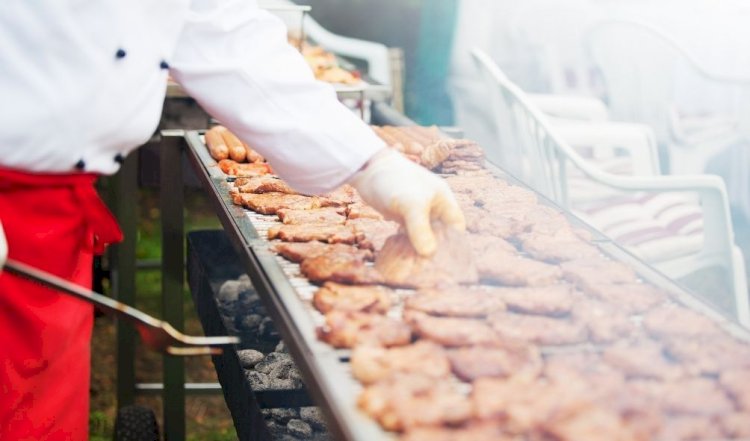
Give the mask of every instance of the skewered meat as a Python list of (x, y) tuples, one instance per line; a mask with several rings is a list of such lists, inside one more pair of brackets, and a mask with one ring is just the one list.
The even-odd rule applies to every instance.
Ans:
[(240, 205), (251, 210), (261, 214), (275, 214), (280, 209), (303, 209), (307, 210), (330, 206), (329, 202), (323, 198), (298, 195), (291, 195), (280, 193), (265, 193), (261, 194), (243, 193), (235, 193), (233, 196), (233, 201), (236, 205)]
[(638, 341), (623, 341), (605, 349), (602, 356), (605, 362), (620, 370), (630, 378), (651, 378), (661, 380), (671, 380), (679, 378), (685, 375), (684, 369), (668, 360), (661, 345), (655, 342), (646, 340)]
[(736, 369), (722, 372), (719, 378), (719, 381), (721, 385), (733, 399), (739, 408), (750, 413), (750, 368), (744, 369)]
[(312, 242), (286, 243), (278, 243), (270, 248), (286, 259), (292, 262), (299, 263), (306, 259), (320, 256), (326, 254), (344, 254), (348, 253), (352, 254), (359, 260), (373, 260), (374, 256), (371, 251), (359, 249), (346, 244), (329, 244), (316, 241)]
[(382, 277), (378, 271), (374, 268), (366, 265), (365, 259), (360, 255), (349, 252), (335, 253), (328, 253), (305, 259), (300, 265), (301, 273), (313, 283), (323, 283), (329, 281), (347, 284), (358, 284), (369, 285), (382, 283)]
[(468, 245), (465, 234), (451, 227), (436, 224), (433, 229), (438, 242), (438, 248), (432, 256), (428, 257), (420, 256), (413, 247), (406, 233), (402, 232), (390, 237), (376, 257), (376, 267), (383, 277), (385, 283), (392, 286), (403, 287), (433, 287), (441, 285), (466, 284), (473, 284), (478, 282), (478, 275), (471, 249)]
[(295, 225), (312, 224), (343, 225), (346, 219), (339, 207), (327, 207), (309, 210), (289, 209), (279, 209), (276, 213), (280, 220), (285, 224), (291, 224)]
[(666, 301), (668, 296), (661, 290), (647, 283), (635, 283), (615, 284), (607, 283), (605, 284), (594, 284), (588, 285), (587, 293), (593, 297), (613, 305), (617, 305), (621, 311), (631, 314), (639, 314), (645, 312)]
[(676, 304), (667, 304), (648, 312), (644, 317), (643, 324), (647, 331), (653, 335), (659, 337), (683, 337), (692, 338), (704, 336), (717, 336), (721, 335), (721, 331), (714, 321), (701, 314)]
[(574, 303), (582, 295), (568, 285), (559, 284), (540, 287), (515, 287), (511, 288), (499, 287), (491, 287), (485, 288), (486, 292), (490, 295), (499, 297), (507, 306), (510, 311), (529, 314), (558, 316), (570, 313)]
[(379, 314), (338, 311), (334, 310), (325, 315), (326, 325), (318, 329), (318, 335), (321, 340), (337, 348), (352, 348), (359, 345), (399, 346), (408, 344), (411, 340), (411, 332), (408, 326), (402, 322)]
[(490, 326), (479, 320), (457, 318), (433, 317), (416, 311), (405, 311), (404, 317), (416, 335), (447, 347), (454, 347), (480, 345), (493, 345), (500, 344), (500, 340)]
[(419, 427), (408, 431), (405, 435), (400, 438), (401, 441), (520, 441), (523, 439), (507, 433), (502, 423), (497, 421), (483, 421), (470, 423), (464, 426), (454, 428), (441, 426), (433, 427)]
[(241, 193), (255, 193), (253, 194), (271, 193), (298, 194), (286, 182), (274, 176), (265, 175), (263, 176), (258, 176), (242, 178), (237, 179), (234, 184), (235, 188)]
[(588, 329), (590, 340), (596, 343), (605, 343), (632, 336), (639, 330), (635, 323), (623, 312), (620, 304), (603, 302), (587, 298), (576, 302), (573, 308), (572, 315), (573, 319), (581, 323), (584, 323)]
[(600, 259), (586, 259), (564, 262), (560, 265), (565, 279), (575, 284), (583, 291), (595, 295), (595, 290), (591, 287), (599, 285), (620, 284), (637, 283), (637, 277), (634, 271), (628, 266), (619, 262)]
[(449, 376), (451, 369), (445, 350), (436, 344), (426, 341), (419, 341), (414, 344), (387, 349), (382, 347), (361, 345), (355, 348), (351, 356), (351, 368), (354, 377), (364, 384), (370, 384), (387, 378), (399, 373), (418, 373), (434, 379), (443, 379)]
[(382, 249), (387, 239), (398, 232), (399, 224), (395, 222), (389, 221), (366, 218), (361, 218), (357, 219), (350, 219), (345, 222), (346, 226), (351, 228), (357, 236), (360, 248), (369, 249), (377, 252)]
[(330, 243), (355, 244), (358, 238), (352, 229), (343, 225), (311, 224), (281, 224), (268, 229), (268, 240), (279, 239), (286, 242), (301, 242), (318, 241)]
[(327, 313), (333, 310), (345, 311), (383, 313), (387, 312), (391, 305), (392, 290), (381, 286), (356, 286), (344, 285), (332, 282), (327, 282), (319, 289), (315, 293), (313, 297), (313, 304), (316, 309), (322, 313)]
[(471, 402), (446, 382), (436, 382), (433, 378), (416, 374), (400, 374), (376, 383), (365, 388), (358, 400), (359, 407), (365, 412), (375, 419), (387, 430), (401, 431), (418, 426), (433, 426), (447, 424), (455, 425), (465, 422), (471, 417), (472, 411)]
[(467, 347), (450, 350), (449, 355), (452, 369), (456, 376), (465, 381), (471, 381), (487, 377), (498, 377), (502, 378), (511, 376), (522, 375), (532, 377), (537, 377), (541, 371), (542, 361), (538, 349), (532, 345), (517, 344), (510, 342), (501, 345), (492, 347), (478, 346)]
[(500, 297), (488, 294), (487, 290), (456, 287), (448, 289), (433, 290), (424, 290), (406, 299), (404, 306), (406, 310), (420, 311), (427, 314), (440, 316), (469, 318), (484, 317), (496, 311), (505, 311), (505, 304)]
[(580, 343), (587, 340), (587, 331), (585, 325), (566, 319), (511, 313), (496, 313), (490, 316), (489, 320), (492, 327), (503, 340), (507, 339), (535, 343), (543, 345), (560, 345)]

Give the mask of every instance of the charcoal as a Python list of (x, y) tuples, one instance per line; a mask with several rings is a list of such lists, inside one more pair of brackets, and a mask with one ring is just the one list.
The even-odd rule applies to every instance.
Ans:
[(301, 374), (299, 370), (295, 367), (292, 367), (294, 368), (290, 370), (288, 374), (287, 379), (291, 380), (294, 384), (294, 389), (304, 388), (304, 382)]
[(236, 352), (240, 361), (241, 366), (246, 369), (249, 369), (253, 367), (263, 360), (264, 354), (258, 351), (250, 349), (242, 350)]
[[(240, 288), (243, 291), (250, 291), (254, 293), (255, 293), (255, 291), (251, 281), (248, 275), (247, 274), (243, 274), (236, 280), (239, 282)], [(256, 295), (257, 297), (257, 292)]]
[(277, 408), (268, 410), (269, 416), (275, 421), (281, 424), (287, 424), (290, 420), (299, 418), (299, 413), (296, 409), (290, 408)]
[(282, 341), (280, 341), (274, 350), (274, 352), (279, 352), (288, 353), (285, 343)]
[(269, 377), (273, 379), (289, 379), (289, 372), (293, 369), (293, 365), (290, 363), (283, 362), (285, 363), (280, 363), (275, 367), (272, 370), (269, 374)]
[(250, 314), (252, 315), (247, 315), (242, 318), (241, 327), (246, 330), (253, 331), (257, 330), (263, 320), (262, 316), (255, 314)]
[(307, 438), (312, 437), (313, 431), (310, 425), (303, 421), (298, 419), (291, 419), (287, 424), (287, 428), (290, 434), (296, 437), (301, 438)]
[(259, 327), (259, 333), (264, 339), (268, 340), (274, 338), (278, 338), (279, 336), (277, 332), (274, 327), (272, 320), (268, 317), (264, 317)]
[(254, 390), (262, 390), (270, 388), (270, 381), (268, 377), (264, 374), (256, 371), (246, 370), (245, 375)]
[(315, 429), (321, 431), (327, 431), (326, 423), (323, 415), (321, 411), (318, 407), (304, 407), (299, 410), (300, 418), (306, 422)]
[(275, 379), (271, 378), (269, 381), (269, 388), (276, 390), (291, 390), (295, 389), (295, 385), (294, 381), (286, 379)]
[(272, 439), (277, 440), (281, 439), (288, 436), (288, 431), (285, 424), (280, 424), (271, 419), (272, 420), (266, 420), (266, 425), (270, 434)]
[(219, 300), (223, 303), (231, 303), (236, 302), (239, 298), (241, 290), (240, 288), (241, 282), (233, 280), (229, 280), (224, 283), (221, 287), (219, 291), (218, 296)]

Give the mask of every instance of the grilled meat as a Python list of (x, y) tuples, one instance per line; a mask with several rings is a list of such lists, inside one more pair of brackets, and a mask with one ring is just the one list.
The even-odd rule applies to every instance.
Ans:
[(578, 301), (573, 305), (572, 316), (575, 321), (585, 324), (588, 329), (590, 340), (596, 343), (605, 343), (629, 337), (635, 334), (639, 329), (620, 307), (620, 304), (603, 302), (587, 298)]
[(299, 242), (320, 241), (334, 244), (337, 243), (353, 245), (357, 242), (357, 237), (352, 229), (343, 225), (315, 224), (283, 224), (268, 228), (268, 240), (279, 239), (286, 242)]
[(579, 343), (587, 341), (587, 331), (584, 324), (565, 319), (503, 312), (490, 315), (489, 320), (492, 327), (503, 340), (515, 340), (525, 342), (531, 342), (543, 345), (562, 345)]
[(347, 206), (346, 211), (347, 219), (367, 219), (384, 220), (383, 216), (376, 210), (372, 207), (363, 203), (352, 203)]
[(596, 295), (596, 290), (591, 287), (602, 285), (637, 283), (637, 277), (634, 271), (628, 266), (619, 262), (606, 260), (602, 258), (584, 259), (564, 262), (560, 265), (565, 279), (578, 286), (582, 291)]
[(408, 344), (411, 340), (411, 332), (408, 326), (402, 322), (379, 314), (355, 312), (338, 311), (334, 310), (325, 315), (326, 325), (318, 329), (318, 335), (321, 340), (337, 348), (352, 348), (359, 345), (399, 346)]
[(722, 372), (719, 378), (719, 382), (721, 385), (736, 403), (738, 408), (746, 412), (750, 413), (750, 368), (744, 369), (735, 369)]
[(556, 263), (573, 260), (595, 258), (601, 255), (599, 250), (595, 247), (585, 242), (573, 234), (568, 233), (564, 230), (558, 230), (558, 232), (551, 234), (528, 233), (521, 237), (522, 249), (536, 259), (552, 263)]
[(294, 190), (284, 181), (275, 176), (269, 175), (264, 175), (262, 176), (258, 176), (242, 178), (238, 178), (234, 183), (235, 188), (241, 193), (253, 193), (257, 194), (264, 193), (272, 193), (299, 194)]
[(280, 220), (285, 224), (301, 225), (306, 224), (324, 224), (328, 226), (344, 224), (346, 219), (344, 215), (344, 210), (338, 207), (328, 207), (310, 210), (288, 209), (279, 209), (276, 213)]
[(733, 438), (743, 438), (745, 439), (750, 438), (750, 412), (741, 413), (741, 411), (720, 416), (720, 421), (724, 436)]
[(671, 380), (679, 378), (685, 375), (684, 369), (670, 361), (666, 356), (661, 345), (655, 342), (647, 340), (638, 340), (636, 341), (622, 341), (612, 346), (605, 348), (602, 357), (605, 362), (623, 372), (628, 378), (650, 378), (660, 380)]
[(692, 416), (675, 415), (665, 419), (660, 430), (654, 438), (658, 441), (670, 441), (709, 440), (722, 439), (722, 434), (721, 429), (711, 417), (690, 415)]
[(330, 201), (331, 204), (335, 206), (347, 206), (348, 204), (361, 203), (362, 201), (355, 188), (350, 185), (345, 184), (331, 192), (323, 195), (323, 197)]
[(442, 426), (426, 427), (419, 427), (409, 430), (399, 439), (402, 441), (520, 441), (524, 439), (506, 432), (503, 423), (499, 421), (481, 421), (479, 422), (474, 422), (458, 427), (446, 427)]
[(715, 322), (704, 315), (696, 312), (677, 304), (665, 304), (648, 312), (644, 317), (643, 324), (647, 331), (651, 334), (657, 337), (682, 337), (691, 338), (713, 336), (721, 336), (722, 332)]
[(546, 286), (558, 283), (561, 278), (561, 272), (559, 267), (520, 256), (515, 252), (510, 252), (499, 249), (492, 249), (486, 251), (482, 257), (477, 257), (477, 269), (482, 280), (492, 283), (497, 283), (509, 286)]
[(631, 314), (639, 314), (645, 312), (666, 301), (667, 297), (666, 293), (651, 285), (646, 283), (627, 283), (623, 284), (601, 283), (588, 284), (586, 292), (593, 297), (612, 305), (616, 305), (621, 311)]
[(540, 353), (535, 346), (508, 342), (493, 347), (481, 346), (464, 347), (448, 351), (452, 369), (456, 376), (465, 381), (471, 381), (487, 377), (498, 377), (503, 378), (518, 375), (537, 377), (541, 371), (542, 363)]
[(455, 287), (448, 289), (439, 289), (423, 290), (414, 295), (407, 298), (404, 305), (405, 310), (419, 311), (427, 314), (439, 316), (472, 318), (473, 317), (485, 317), (493, 312), (505, 310), (505, 304), (500, 297), (488, 294), (487, 290), (477, 289), (471, 289), (460, 287)]
[(419, 341), (410, 345), (396, 347), (388, 349), (376, 346), (368, 346), (362, 345), (355, 348), (351, 356), (351, 368), (354, 377), (364, 384), (370, 384), (387, 378), (399, 373), (416, 373), (436, 379), (444, 379), (450, 375), (450, 365), (445, 351), (442, 347), (427, 341)]
[(366, 249), (370, 249), (376, 252), (382, 249), (387, 239), (398, 232), (399, 224), (395, 222), (368, 218), (360, 218), (356, 219), (350, 219), (346, 221), (346, 226), (352, 229), (355, 233), (360, 247)]
[(321, 288), (316, 291), (313, 297), (313, 304), (316, 309), (322, 313), (327, 313), (333, 310), (344, 311), (361, 312), (386, 313), (391, 306), (392, 290), (381, 286), (356, 286), (344, 285), (332, 282), (326, 282)]
[(582, 295), (569, 285), (559, 284), (539, 287), (515, 287), (511, 288), (499, 287), (486, 288), (486, 292), (490, 295), (498, 297), (505, 303), (510, 311), (529, 314), (558, 316), (570, 313), (574, 303)]
[(302, 209), (307, 210), (330, 206), (330, 202), (324, 198), (314, 197), (299, 195), (292, 195), (281, 193), (265, 193), (261, 194), (243, 193), (235, 193), (233, 196), (234, 203), (261, 214), (274, 214), (281, 209)]
[(316, 257), (327, 254), (344, 254), (348, 253), (354, 255), (357, 259), (366, 260), (373, 260), (374, 256), (371, 251), (359, 249), (349, 245), (341, 244), (329, 244), (315, 241), (311, 242), (285, 243), (277, 243), (270, 248), (286, 259), (295, 263), (299, 263), (308, 258)]
[(308, 258), (301, 263), (300, 268), (303, 275), (313, 283), (335, 282), (347, 284), (355, 284), (370, 285), (382, 283), (382, 277), (376, 269), (366, 264), (365, 258), (361, 255), (349, 252), (331, 252)]
[(743, 369), (750, 369), (750, 347), (745, 343), (741, 343), (725, 335), (716, 335), (688, 337), (677, 335), (664, 338), (665, 351), (672, 357), (677, 360), (693, 373), (716, 376), (726, 370)]
[(495, 332), (484, 321), (460, 318), (434, 317), (417, 311), (405, 311), (404, 317), (416, 335), (447, 347), (455, 347), (479, 345), (496, 345), (502, 343)]

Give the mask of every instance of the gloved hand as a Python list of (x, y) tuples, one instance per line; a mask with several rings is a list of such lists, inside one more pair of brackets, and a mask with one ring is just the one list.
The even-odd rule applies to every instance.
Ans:
[(0, 270), (2, 269), (6, 261), (7, 255), (7, 244), (4, 233), (3, 227), (0, 221)]
[(431, 221), (437, 220), (461, 230), (465, 230), (465, 219), (447, 183), (426, 169), (410, 161), (397, 152), (389, 149), (384, 149), (373, 156), (363, 168), (353, 176), (350, 182), (358, 191), (366, 203), (374, 207), (387, 218), (398, 222), (405, 226), (410, 240), (415, 249), (420, 255), (428, 256), (435, 252), (437, 244), (431, 225)]

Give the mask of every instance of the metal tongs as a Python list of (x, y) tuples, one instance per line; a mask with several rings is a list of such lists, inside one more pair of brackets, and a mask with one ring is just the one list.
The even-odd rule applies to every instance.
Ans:
[(137, 309), (90, 290), (86, 289), (61, 278), (12, 259), (8, 259), (4, 267), (9, 272), (96, 305), (104, 311), (125, 319), (131, 322), (137, 329), (144, 343), (152, 349), (159, 352), (177, 356), (212, 355), (217, 355), (222, 353), (221, 346), (227, 346), (239, 343), (239, 338), (230, 336), (210, 337), (201, 337), (185, 335), (177, 330), (168, 323), (157, 319)]

